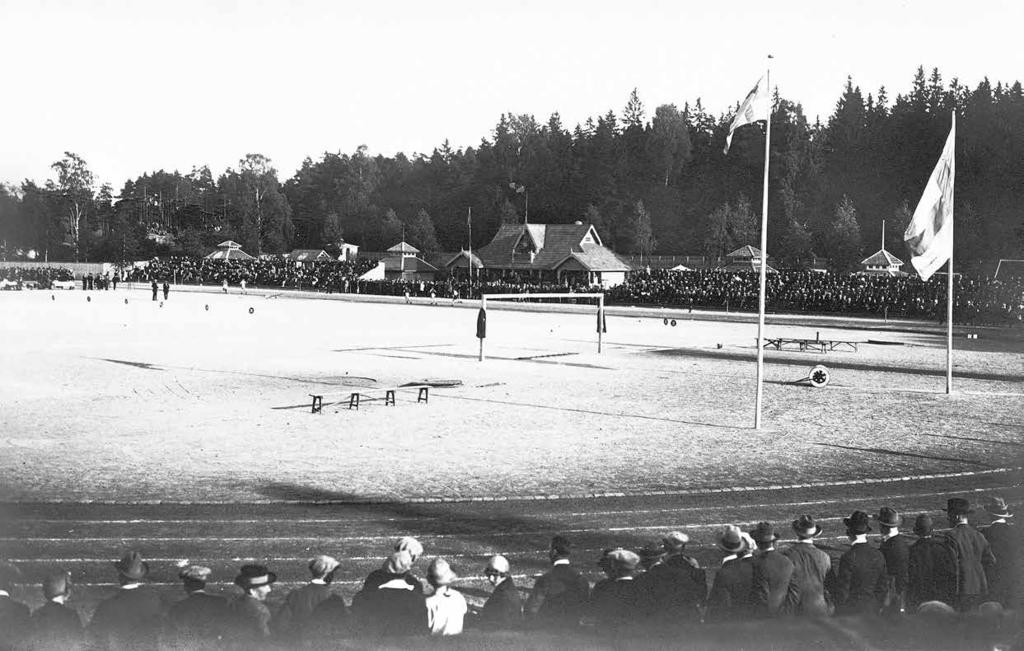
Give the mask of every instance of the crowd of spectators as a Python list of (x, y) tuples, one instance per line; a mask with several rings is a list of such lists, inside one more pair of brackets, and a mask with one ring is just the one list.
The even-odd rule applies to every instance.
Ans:
[(70, 269), (62, 267), (19, 267), (0, 267), (0, 281), (4, 281), (13, 286), (20, 286), (28, 282), (36, 283), (40, 288), (48, 288), (52, 281), (63, 281), (74, 280), (74, 274)]
[(354, 261), (321, 261), (298, 265), (293, 261), (281, 256), (240, 260), (225, 260), (199, 259), (181, 256), (175, 256), (164, 259), (154, 259), (144, 266), (135, 267), (130, 271), (128, 280), (135, 281), (167, 280), (176, 283), (221, 285), (226, 279), (229, 284), (238, 284), (244, 280), (249, 287), (264, 287), (311, 290), (316, 291), (342, 291), (346, 281), (352, 281), (377, 265), (377, 260), (361, 258)]
[[(832, 616), (883, 618), (898, 625), (914, 615), (953, 622), (962, 617), (983, 617), (1002, 648), (1021, 648), (1021, 544), (1009, 507), (1000, 496), (986, 500), (989, 525), (977, 530), (970, 522), (974, 509), (965, 497), (948, 498), (945, 510), (949, 528), (939, 526), (928, 513), (912, 519), (913, 536), (902, 532), (904, 517), (886, 505), (874, 517), (859, 509), (842, 520), (848, 544), (838, 549), (816, 543), (824, 528), (808, 514), (792, 521), (787, 545), (771, 522), (760, 522), (748, 530), (727, 524), (714, 538), (722, 560), (704, 568), (686, 549), (691, 538), (683, 531), (668, 532), (634, 548), (606, 548), (596, 561), (605, 576), (593, 585), (573, 564), (579, 560), (569, 537), (554, 535), (548, 550), (549, 571), (535, 577), (529, 591), (517, 586), (511, 562), (501, 554), (491, 555), (482, 569), (491, 590), (481, 607), (471, 607), (458, 587), (459, 578), (448, 560), (436, 557), (426, 567), (427, 588), (413, 571), (425, 548), (414, 537), (402, 537), (349, 603), (330, 584), (341, 563), (331, 556), (319, 554), (308, 561), (309, 582), (288, 592), (272, 609), (268, 598), (278, 579), (272, 568), (255, 562), (241, 565), (233, 582), (239, 591), (229, 597), (206, 591), (213, 570), (183, 561), (177, 568), (186, 597), (171, 603), (147, 584), (149, 565), (138, 552), (129, 551), (115, 565), (121, 589), (98, 604), (87, 626), (70, 603), (73, 590), (67, 571), (51, 572), (40, 582), (45, 604), (33, 612), (9, 596), (17, 574), (16, 565), (0, 564), (0, 628), (10, 641), (36, 642), (44, 648), (71, 649), (86, 641), (94, 649), (205, 648), (323, 648), (347, 640), (360, 646), (394, 645), (404, 638), (459, 636), (465, 631), (540, 631), (612, 641), (637, 641), (646, 635), (670, 633), (673, 640), (699, 639), (701, 627), (783, 620), (812, 627)], [(868, 539), (877, 526), (878, 542)]]

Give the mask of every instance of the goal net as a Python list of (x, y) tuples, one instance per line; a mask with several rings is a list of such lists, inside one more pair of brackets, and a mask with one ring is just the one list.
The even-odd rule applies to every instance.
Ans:
[(485, 360), (485, 340), (487, 351), (500, 351), (502, 357), (513, 359), (528, 359), (569, 355), (596, 350), (601, 352), (603, 334), (606, 330), (603, 293), (527, 293), (523, 294), (482, 294), (476, 334), (480, 344), (479, 361)]

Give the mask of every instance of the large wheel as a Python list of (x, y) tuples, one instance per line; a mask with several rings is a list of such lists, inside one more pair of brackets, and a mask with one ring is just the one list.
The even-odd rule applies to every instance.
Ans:
[(822, 388), (828, 385), (830, 378), (830, 373), (826, 366), (820, 365), (816, 365), (809, 371), (808, 379), (812, 387), (817, 388)]

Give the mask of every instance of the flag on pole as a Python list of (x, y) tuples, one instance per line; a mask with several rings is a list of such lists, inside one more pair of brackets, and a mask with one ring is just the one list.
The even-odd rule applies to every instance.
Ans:
[(733, 134), (739, 127), (761, 120), (767, 120), (768, 112), (768, 92), (763, 83), (765, 77), (762, 77), (748, 94), (735, 115), (731, 124), (723, 153), (728, 154)]
[(911, 262), (923, 280), (927, 280), (951, 258), (953, 237), (953, 201), (955, 166), (955, 112), (952, 126), (939, 160), (928, 181), (912, 219), (905, 232), (904, 239), (912, 255)]

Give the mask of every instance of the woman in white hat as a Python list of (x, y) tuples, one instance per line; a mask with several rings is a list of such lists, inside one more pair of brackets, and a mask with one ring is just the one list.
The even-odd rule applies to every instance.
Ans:
[(437, 636), (446, 636), (462, 634), (464, 618), (468, 610), (467, 604), (462, 594), (451, 587), (451, 583), (457, 578), (447, 561), (442, 558), (436, 558), (429, 565), (427, 575), (428, 581), (434, 588), (434, 593), (426, 598), (426, 604), (428, 619), (428, 624), (431, 634)]

